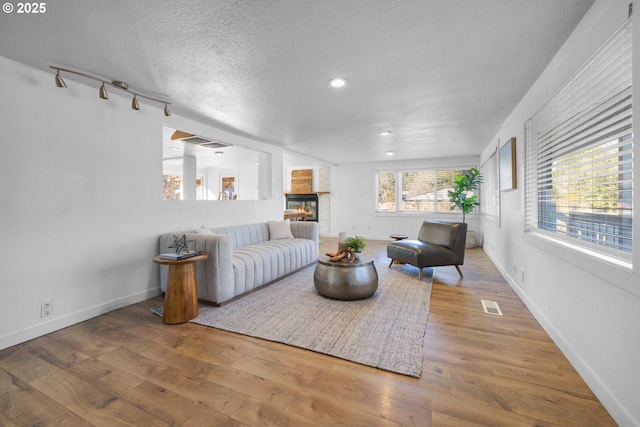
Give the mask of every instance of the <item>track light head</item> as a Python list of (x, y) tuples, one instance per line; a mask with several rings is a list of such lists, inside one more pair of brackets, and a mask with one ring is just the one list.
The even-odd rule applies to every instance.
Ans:
[(108, 98), (108, 94), (104, 83), (102, 83), (102, 84), (99, 91), (99, 98), (107, 100)]
[(137, 97), (135, 94), (132, 100), (132, 109), (136, 110), (140, 110), (140, 107), (138, 102)]
[(128, 84), (124, 82), (118, 81), (113, 81), (110, 83), (114, 86), (124, 90), (128, 90)]
[(55, 78), (55, 82), (57, 87), (62, 88), (67, 88), (67, 86), (66, 84), (60, 75), (60, 70), (57, 70), (57, 72)]
[(164, 115), (167, 117), (171, 116), (171, 113), (168, 107), (168, 105), (169, 104), (165, 103), (164, 111)]

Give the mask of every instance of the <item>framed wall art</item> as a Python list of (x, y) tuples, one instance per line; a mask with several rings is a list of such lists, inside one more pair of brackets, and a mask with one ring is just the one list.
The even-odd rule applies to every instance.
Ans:
[(516, 138), (512, 137), (503, 144), (499, 151), (499, 162), (500, 184), (500, 191), (512, 190), (517, 188), (516, 154)]

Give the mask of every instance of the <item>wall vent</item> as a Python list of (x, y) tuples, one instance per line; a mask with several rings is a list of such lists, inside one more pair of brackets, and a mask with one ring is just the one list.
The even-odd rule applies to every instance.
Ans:
[(481, 300), (482, 305), (485, 313), (490, 314), (502, 316), (502, 313), (500, 308), (497, 302), (493, 301), (483, 300)]

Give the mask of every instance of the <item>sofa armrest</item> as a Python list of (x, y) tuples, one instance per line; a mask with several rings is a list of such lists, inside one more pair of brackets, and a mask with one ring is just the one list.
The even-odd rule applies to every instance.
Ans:
[(297, 238), (305, 238), (313, 241), (319, 244), (319, 224), (314, 221), (292, 221), (290, 223), (292, 234)]
[(466, 241), (466, 236), (468, 227), (468, 223), (460, 223), (456, 224), (454, 234), (454, 242), (453, 249), (456, 255), (456, 261), (459, 266), (464, 264), (465, 251)]
[(319, 224), (314, 221), (291, 221), (290, 224), (292, 233), (295, 238), (305, 238), (313, 241), (316, 247), (319, 248)]

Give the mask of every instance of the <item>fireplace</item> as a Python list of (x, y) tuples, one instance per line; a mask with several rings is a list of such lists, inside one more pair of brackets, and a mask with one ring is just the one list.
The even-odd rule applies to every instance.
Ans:
[(318, 200), (318, 194), (286, 194), (286, 210), (294, 210), (306, 213), (306, 221), (319, 221)]

